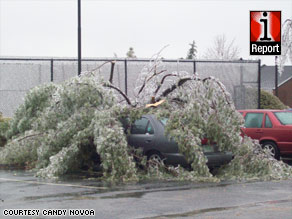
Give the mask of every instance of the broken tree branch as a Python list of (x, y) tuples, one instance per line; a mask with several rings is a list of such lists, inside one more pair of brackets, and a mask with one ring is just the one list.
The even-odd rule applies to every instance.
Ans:
[[(213, 78), (212, 77), (208, 77), (203, 79), (197, 78), (185, 77), (187, 78), (182, 78), (175, 84), (174, 84), (169, 88), (163, 91), (161, 95), (156, 99), (156, 101), (160, 101), (163, 97), (165, 97), (175, 90), (177, 88), (181, 86), (187, 82), (187, 81), (194, 80), (202, 81), (204, 83), (209, 80), (213, 80)], [(222, 91), (226, 100), (229, 105), (231, 104), (228, 98), (224, 88), (223, 88), (221, 83), (217, 81), (215, 82)]]
[(109, 81), (112, 85), (113, 79), (114, 69), (115, 65), (115, 61), (112, 61), (111, 64), (111, 69)]

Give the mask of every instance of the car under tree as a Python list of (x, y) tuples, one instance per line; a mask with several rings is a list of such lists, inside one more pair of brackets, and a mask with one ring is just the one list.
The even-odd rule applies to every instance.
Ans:
[[(139, 119), (135, 120), (131, 125), (124, 121), (123, 125), (127, 134), (127, 137), (129, 145), (135, 148), (140, 148), (143, 150), (143, 154), (148, 157), (146, 158), (149, 160), (161, 162), (163, 161), (166, 165), (171, 165), (175, 166), (180, 165), (184, 167), (189, 167), (189, 165), (184, 156), (184, 155), (179, 152), (179, 148), (177, 143), (173, 139), (166, 135), (165, 130), (165, 126), (168, 119), (158, 119), (153, 115), (144, 115)], [(228, 152), (220, 152), (216, 144), (208, 143), (208, 139), (202, 139), (202, 146), (204, 154), (208, 160), (207, 164), (209, 168), (219, 167), (220, 166), (226, 164), (232, 160), (232, 153)]]

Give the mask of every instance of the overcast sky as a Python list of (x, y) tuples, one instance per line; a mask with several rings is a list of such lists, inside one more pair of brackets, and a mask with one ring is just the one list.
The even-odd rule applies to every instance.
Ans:
[[(169, 45), (161, 55), (165, 58), (175, 58), (186, 57), (189, 45), (194, 39), (197, 45), (199, 59), (203, 55), (207, 48), (212, 45), (216, 35), (225, 34), (228, 40), (235, 39), (235, 43), (240, 49), (240, 57), (245, 59), (258, 58), (249, 56), (249, 10), (282, 10), (282, 22), (288, 18), (292, 19), (292, 0), (240, 1), (196, 1), (170, 0), (166, 1), (158, 0), (148, 1), (138, 0), (134, 1), (112, 0), (105, 1), (97, 0), (82, 0), (82, 57), (113, 57), (114, 53), (121, 57), (125, 57), (129, 47), (133, 47), (137, 56), (141, 58), (148, 58), (165, 46)], [(77, 57), (77, 0), (0, 0), (0, 56), (34, 56)], [(260, 57), (265, 64), (274, 64), (274, 57)]]

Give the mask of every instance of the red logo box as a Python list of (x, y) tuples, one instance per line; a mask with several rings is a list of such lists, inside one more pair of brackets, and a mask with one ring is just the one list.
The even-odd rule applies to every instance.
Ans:
[(281, 11), (250, 11), (250, 55), (281, 55)]

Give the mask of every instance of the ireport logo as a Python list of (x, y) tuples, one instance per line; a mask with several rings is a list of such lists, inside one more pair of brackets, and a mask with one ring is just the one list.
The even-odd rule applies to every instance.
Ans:
[(281, 55), (281, 11), (250, 11), (250, 55)]

